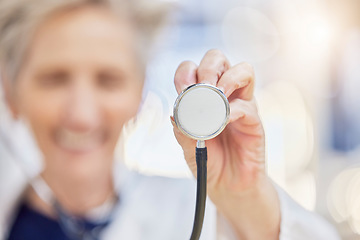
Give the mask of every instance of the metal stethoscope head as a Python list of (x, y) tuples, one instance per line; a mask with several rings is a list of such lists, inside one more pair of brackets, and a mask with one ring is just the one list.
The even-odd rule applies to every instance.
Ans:
[(190, 86), (181, 92), (175, 102), (174, 109), (174, 120), (176, 125), (182, 133), (191, 138), (200, 141), (208, 140), (213, 138), (220, 134), (223, 131), (227, 124), (229, 119), (230, 109), (228, 100), (222, 91), (218, 88), (209, 84), (199, 83), (201, 84), (195, 84)]

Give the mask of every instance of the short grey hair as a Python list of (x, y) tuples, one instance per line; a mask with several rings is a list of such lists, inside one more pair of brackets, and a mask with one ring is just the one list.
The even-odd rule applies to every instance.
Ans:
[(123, 15), (129, 18), (134, 25), (136, 29), (138, 43), (137, 50), (140, 56), (140, 60), (139, 64), (145, 64), (149, 54), (149, 47), (152, 43), (160, 28), (163, 24), (169, 9), (169, 3), (159, 1), (139, 0), (0, 0), (0, 71), (4, 72), (9, 80), (15, 80), (25, 57), (27, 48), (38, 25), (46, 18), (59, 11), (90, 5), (98, 5), (107, 7), (115, 13)]

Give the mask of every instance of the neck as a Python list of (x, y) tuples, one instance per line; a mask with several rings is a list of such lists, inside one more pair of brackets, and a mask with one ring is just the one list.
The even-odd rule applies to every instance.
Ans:
[[(57, 201), (59, 202), (63, 209), (73, 215), (83, 216), (91, 210), (101, 205), (111, 198), (115, 196), (114, 188), (112, 178), (112, 172), (110, 168), (101, 174), (93, 174), (86, 177), (72, 176), (66, 174), (62, 175), (59, 171), (53, 172), (46, 170), (41, 174), (42, 177), (49, 186), (54, 194)], [(39, 210), (51, 216), (55, 216), (54, 211), (51, 206), (42, 201), (40, 197), (36, 194), (34, 190), (30, 189), (27, 196), (31, 205), (32, 205)]]

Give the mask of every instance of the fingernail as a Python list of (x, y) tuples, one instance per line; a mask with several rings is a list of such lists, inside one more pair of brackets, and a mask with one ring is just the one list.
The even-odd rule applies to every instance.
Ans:
[(172, 116), (170, 116), (170, 119), (173, 126), (175, 126), (175, 124), (174, 117)]

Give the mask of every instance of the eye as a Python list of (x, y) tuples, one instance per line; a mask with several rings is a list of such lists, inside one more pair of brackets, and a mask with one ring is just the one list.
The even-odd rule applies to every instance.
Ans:
[(119, 73), (115, 72), (100, 72), (97, 76), (97, 81), (99, 86), (105, 89), (109, 90), (113, 90), (118, 89), (124, 87), (125, 83), (125, 79), (123, 75)]
[(38, 77), (38, 81), (41, 86), (50, 88), (51, 87), (59, 87), (64, 86), (69, 82), (70, 78), (70, 74), (69, 74), (65, 71), (56, 71), (54, 72), (50, 72), (42, 74)]

